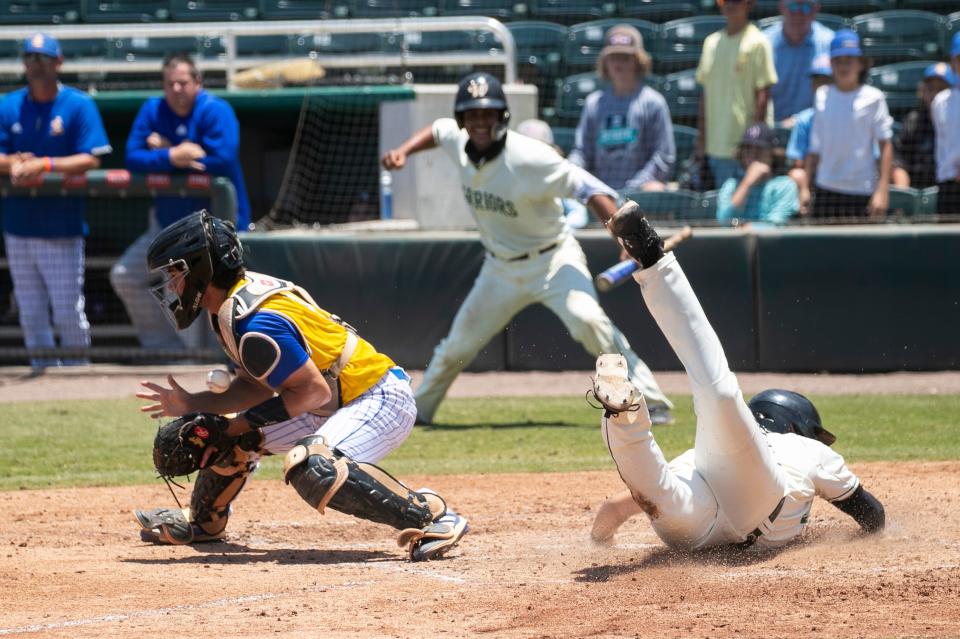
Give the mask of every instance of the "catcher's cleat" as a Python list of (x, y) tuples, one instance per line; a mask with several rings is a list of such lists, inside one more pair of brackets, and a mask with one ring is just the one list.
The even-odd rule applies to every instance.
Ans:
[[(421, 529), (412, 528), (401, 531), (397, 541), (399, 546), (408, 546), (410, 560), (415, 561), (423, 561), (437, 559), (441, 557), (458, 544), (462, 537), (471, 530), (466, 519), (447, 506), (443, 515)], [(428, 493), (436, 495), (431, 489), (422, 488), (416, 492), (423, 494)]]
[(647, 268), (657, 263), (664, 255), (662, 240), (644, 216), (638, 204), (629, 199), (607, 223), (608, 228), (620, 241), (626, 251), (632, 258), (640, 263), (643, 268)]
[(179, 509), (160, 508), (148, 511), (135, 510), (134, 515), (141, 527), (140, 536), (143, 541), (158, 544), (181, 545), (196, 543), (220, 541), (225, 537), (225, 530), (215, 534), (206, 533), (202, 528), (189, 522), (183, 511)]
[(592, 391), (594, 396), (603, 406), (609, 414), (615, 415), (621, 412), (638, 410), (644, 406), (642, 395), (629, 379), (626, 360), (621, 354), (601, 354), (597, 359)]

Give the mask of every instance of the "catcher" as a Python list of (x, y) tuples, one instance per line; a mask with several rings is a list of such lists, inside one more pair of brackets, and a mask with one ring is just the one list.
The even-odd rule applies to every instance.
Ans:
[(865, 533), (877, 532), (885, 526), (885, 509), (830, 447), (837, 438), (824, 428), (813, 404), (800, 394), (777, 389), (764, 390), (746, 404), (717, 337), (673, 253), (664, 254), (662, 242), (635, 202), (628, 202), (611, 220), (608, 226), (642, 268), (634, 274), (649, 310), (685, 368), (691, 384), (697, 418), (694, 447), (668, 463), (653, 436), (643, 397), (627, 378), (626, 363), (620, 355), (601, 355), (597, 360), (594, 394), (603, 405), (602, 434), (620, 475), (628, 490), (600, 507), (591, 533), (595, 541), (608, 541), (626, 518), (645, 511), (656, 534), (670, 547), (692, 551), (720, 546), (779, 548), (800, 535), (805, 528), (814, 498), (819, 495), (853, 518)]
[(198, 471), (188, 510), (162, 508), (135, 512), (143, 540), (163, 544), (186, 544), (223, 539), (233, 503), (263, 455), (285, 454), (284, 478), (304, 500), (323, 514), (326, 507), (402, 530), (397, 543), (408, 548), (412, 561), (434, 559), (446, 553), (469, 531), (466, 519), (454, 512), (438, 494), (426, 489), (412, 491), (374, 463), (399, 446), (409, 434), (417, 415), (407, 373), (355, 333), (355, 329), (319, 307), (306, 291), (290, 282), (244, 270), (243, 250), (232, 225), (201, 210), (164, 229), (152, 242), (147, 257), (149, 268), (164, 280), (153, 292), (181, 331), (195, 321), (204, 310), (238, 374), (224, 393), (189, 393), (168, 375), (168, 387), (145, 381), (137, 397), (152, 402), (141, 409), (155, 417), (177, 417), (158, 431), (154, 448), (154, 463), (159, 474), (166, 479)]

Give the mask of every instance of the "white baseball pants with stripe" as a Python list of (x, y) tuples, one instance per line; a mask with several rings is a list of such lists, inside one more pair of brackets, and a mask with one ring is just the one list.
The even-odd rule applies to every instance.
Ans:
[(455, 316), (449, 334), (437, 346), (416, 395), (419, 417), (426, 422), (431, 422), (437, 409), (457, 375), (470, 363), (481, 349), (518, 313), (531, 304), (542, 303), (560, 319), (573, 338), (595, 357), (603, 353), (620, 353), (626, 357), (632, 380), (643, 393), (649, 403), (672, 405), (658, 386), (649, 368), (631, 348), (627, 339), (611, 321), (600, 305), (582, 248), (573, 236), (567, 235), (557, 249), (520, 261), (508, 262), (487, 254), (477, 280)]
[(650, 516), (653, 528), (668, 545), (693, 549), (740, 542), (765, 521), (786, 493), (786, 478), (742, 396), (735, 376), (730, 370), (722, 346), (673, 253), (669, 253), (654, 266), (635, 273), (647, 307), (683, 365), (690, 380), (697, 420), (694, 449), (683, 454), (668, 465), (650, 430), (649, 418), (633, 413), (621, 413), (615, 417), (603, 419), (602, 432), (620, 474), (636, 500)]
[[(84, 283), (84, 237), (54, 238), (36, 238), (4, 234), (5, 242), (19, 315), (19, 320), (24, 336), (25, 346), (31, 349), (56, 348), (54, 328), (59, 336), (63, 348), (88, 348), (90, 344), (89, 324), (85, 314)], [(35, 368), (89, 363), (85, 358), (72, 358), (61, 361), (56, 358), (31, 358), (31, 366)]]

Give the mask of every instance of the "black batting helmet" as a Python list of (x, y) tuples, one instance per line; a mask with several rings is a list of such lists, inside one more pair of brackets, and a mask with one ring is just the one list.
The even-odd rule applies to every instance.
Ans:
[(161, 283), (152, 289), (164, 310), (171, 316), (179, 329), (185, 329), (194, 321), (201, 311), (201, 299), (209, 284), (213, 283), (222, 289), (228, 289), (236, 282), (243, 270), (243, 260), (242, 249), (233, 224), (210, 215), (206, 210), (192, 214), (163, 229), (152, 241), (147, 254), (148, 269), (162, 278)]
[(767, 389), (753, 397), (748, 405), (759, 425), (767, 431), (781, 433), (793, 433), (820, 441), (829, 446), (836, 442), (836, 437), (822, 426), (821, 419), (817, 410), (809, 399), (798, 393), (780, 389)]
[(510, 116), (505, 94), (499, 80), (491, 74), (482, 72), (475, 72), (466, 76), (460, 81), (455, 100), (454, 111), (456, 120), (459, 126), (463, 128), (463, 112), (473, 109), (494, 109), (500, 111), (500, 124), (495, 137), (499, 139), (505, 133)]

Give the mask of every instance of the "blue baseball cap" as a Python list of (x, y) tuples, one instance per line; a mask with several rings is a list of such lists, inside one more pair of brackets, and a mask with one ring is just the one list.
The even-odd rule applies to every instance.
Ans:
[(950, 54), (951, 58), (960, 55), (960, 32), (953, 34)]
[(859, 57), (863, 55), (859, 36), (853, 31), (849, 29), (840, 29), (836, 33), (830, 45), (830, 59), (843, 56)]
[(24, 41), (23, 54), (29, 54), (34, 53), (43, 55), (54, 58), (58, 58), (62, 57), (62, 51), (59, 42), (50, 35), (42, 33), (36, 33)]
[(957, 85), (957, 76), (946, 62), (939, 62), (927, 66), (924, 72), (924, 79), (937, 78), (941, 79), (951, 86)]
[(825, 53), (817, 56), (812, 60), (808, 75), (812, 76), (823, 76), (832, 77), (833, 74), (830, 62), (830, 55)]

